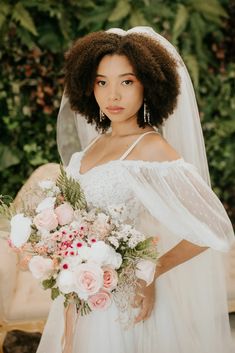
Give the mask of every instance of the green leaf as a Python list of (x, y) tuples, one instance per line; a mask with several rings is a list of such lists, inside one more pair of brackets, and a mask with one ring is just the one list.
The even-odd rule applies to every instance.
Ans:
[(126, 0), (119, 0), (116, 6), (108, 18), (109, 23), (110, 22), (113, 22), (118, 21), (126, 17), (131, 11), (131, 7), (128, 1)]
[(180, 34), (183, 32), (187, 25), (189, 17), (188, 9), (183, 5), (181, 4), (179, 4), (174, 23), (172, 33), (172, 41), (175, 43)]
[(38, 33), (35, 26), (34, 22), (30, 14), (23, 6), (19, 1), (14, 7), (13, 10), (12, 17), (15, 21), (20, 23), (20, 25), (36, 36)]
[(52, 288), (51, 291), (51, 299), (54, 300), (60, 295), (60, 292), (58, 287), (54, 288)]
[(45, 290), (51, 288), (56, 284), (56, 280), (52, 277), (49, 279), (43, 280), (42, 283), (43, 287)]

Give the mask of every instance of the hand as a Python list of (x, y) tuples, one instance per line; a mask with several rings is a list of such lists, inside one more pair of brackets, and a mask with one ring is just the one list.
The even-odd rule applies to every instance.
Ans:
[(146, 282), (142, 280), (139, 280), (134, 301), (132, 306), (136, 308), (140, 306), (140, 310), (138, 316), (136, 317), (134, 322), (137, 323), (141, 321), (143, 321), (149, 318), (152, 312), (154, 306), (155, 300), (155, 284), (154, 282), (152, 283), (148, 286), (146, 286)]

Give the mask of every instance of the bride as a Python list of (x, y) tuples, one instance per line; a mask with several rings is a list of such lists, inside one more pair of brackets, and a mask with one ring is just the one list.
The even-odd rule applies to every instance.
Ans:
[[(132, 327), (125, 330), (118, 319), (118, 310), (114, 302), (107, 310), (93, 312), (86, 316), (75, 315), (72, 304), (65, 314), (61, 297), (53, 303), (37, 353), (94, 353), (98, 351), (105, 353), (227, 353), (233, 352), (226, 302), (226, 296), (221, 251), (227, 251), (234, 239), (231, 224), (222, 205), (211, 189), (202, 133), (193, 88), (184, 63), (172, 45), (150, 28), (137, 27), (127, 32), (117, 29), (89, 34), (75, 43), (66, 55), (65, 74), (65, 89), (58, 120), (58, 146), (67, 174), (79, 181), (84, 191), (88, 205), (106, 209), (112, 205), (126, 205), (128, 212), (125, 220), (146, 234), (158, 236), (159, 265), (156, 269), (154, 284), (147, 286), (143, 281), (133, 301), (134, 322)], [(80, 147), (86, 147), (78, 153)]]

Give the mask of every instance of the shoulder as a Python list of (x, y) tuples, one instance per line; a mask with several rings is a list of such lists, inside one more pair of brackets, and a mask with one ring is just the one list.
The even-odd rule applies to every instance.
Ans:
[(182, 157), (180, 155), (160, 134), (146, 134), (141, 140), (138, 145), (138, 152), (140, 155), (141, 159), (149, 161), (159, 161), (159, 162), (176, 160)]

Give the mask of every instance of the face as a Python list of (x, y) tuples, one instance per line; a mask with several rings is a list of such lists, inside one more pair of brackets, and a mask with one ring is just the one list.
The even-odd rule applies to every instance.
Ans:
[(100, 62), (97, 71), (94, 88), (94, 92), (95, 98), (102, 112), (113, 122), (122, 122), (130, 119), (134, 119), (136, 120), (138, 112), (143, 103), (144, 88), (140, 81), (136, 77), (133, 69), (127, 57), (123, 55), (106, 55)]

